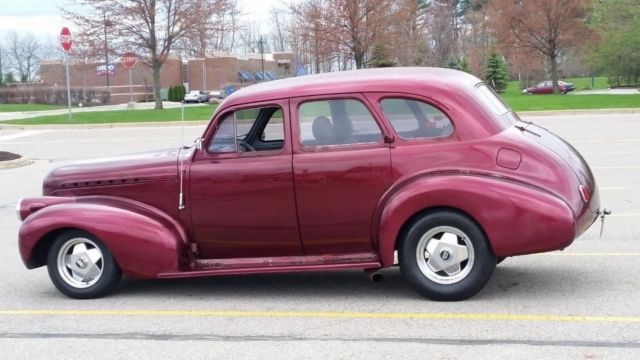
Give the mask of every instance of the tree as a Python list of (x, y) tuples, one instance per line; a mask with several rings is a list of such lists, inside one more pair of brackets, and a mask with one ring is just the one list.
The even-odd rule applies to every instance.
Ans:
[(558, 93), (558, 84), (559, 76), (558, 59), (564, 50), (577, 47), (590, 37), (590, 31), (585, 24), (586, 13), (585, 6), (588, 0), (493, 0), (490, 4), (489, 14), (490, 22), (494, 35), (503, 47), (527, 48), (535, 51), (546, 58), (551, 69), (554, 93)]
[(369, 61), (369, 65), (374, 68), (391, 67), (395, 66), (395, 61), (391, 59), (391, 58), (387, 52), (385, 46), (382, 44), (376, 44), (373, 49), (372, 54), (371, 60)]
[(203, 0), (203, 8), (208, 10), (204, 14), (200, 14), (195, 23), (188, 28), (185, 36), (178, 40), (178, 47), (183, 50), (187, 56), (194, 57), (204, 57), (208, 53), (218, 51), (233, 51), (235, 44), (235, 40), (237, 33), (240, 29), (237, 19), (239, 12), (236, 0)]
[(492, 52), (487, 59), (485, 69), (484, 80), (497, 92), (501, 92), (505, 90), (507, 86), (507, 77), (506, 66), (502, 57), (502, 56), (495, 52)]
[(38, 71), (38, 64), (40, 57), (41, 44), (33, 33), (28, 32), (22, 35), (14, 31), (10, 31), (6, 36), (6, 40), (8, 60), (10, 67), (15, 70), (20, 81), (24, 83), (30, 83), (37, 77)]
[(162, 109), (160, 74), (163, 65), (168, 58), (175, 43), (182, 38), (193, 25), (201, 22), (203, 17), (210, 16), (212, 10), (207, 7), (208, 0), (76, 0), (79, 6), (85, 9), (76, 12), (61, 9), (67, 19), (72, 21), (86, 34), (96, 39), (101, 39), (105, 26), (109, 25), (109, 32), (115, 34), (111, 49), (119, 49), (120, 53), (130, 50), (134, 50), (147, 66), (152, 67), (155, 104), (155, 109)]
[(591, 49), (589, 59), (593, 67), (608, 75), (609, 81), (612, 85), (638, 85), (640, 81), (640, 0), (607, 0), (594, 3), (591, 13), (593, 27), (600, 38)]
[(344, 48), (349, 49), (350, 53), (354, 60), (357, 69), (362, 68), (365, 64), (365, 58), (379, 38), (376, 36), (382, 33), (381, 29), (385, 24), (385, 11), (388, 7), (388, 0), (329, 0), (328, 11), (327, 13), (330, 17), (330, 29), (329, 34), (336, 43), (344, 46)]
[(8, 85), (9, 84), (14, 83), (16, 82), (14, 74), (12, 71), (10, 71), (4, 74), (4, 83)]

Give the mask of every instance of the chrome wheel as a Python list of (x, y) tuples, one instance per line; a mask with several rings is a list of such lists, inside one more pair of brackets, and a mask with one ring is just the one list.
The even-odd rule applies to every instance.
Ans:
[(75, 237), (68, 240), (63, 244), (58, 252), (57, 259), (57, 269), (60, 276), (63, 281), (74, 288), (82, 289), (87, 288), (97, 283), (103, 274), (104, 268), (104, 262), (102, 252), (96, 243), (90, 239), (79, 237)]
[(457, 228), (448, 226), (440, 226), (431, 229), (423, 235), (421, 237), (416, 248), (416, 258), (419, 268), (423, 275), (433, 282), (440, 284), (452, 284), (460, 281), (467, 277), (473, 267), (475, 258), (474, 249), (472, 242), (466, 234)]

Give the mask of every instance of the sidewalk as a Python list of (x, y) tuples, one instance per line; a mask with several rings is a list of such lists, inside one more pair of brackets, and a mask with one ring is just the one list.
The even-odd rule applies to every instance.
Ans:
[[(30, 111), (26, 112), (0, 112), (0, 122), (10, 120), (15, 120), (24, 119), (42, 116), (59, 115), (67, 114), (68, 109), (59, 109), (55, 110)], [(119, 104), (117, 105), (109, 105), (90, 107), (77, 108), (72, 108), (72, 113), (95, 112), (121, 110), (132, 110), (127, 108), (128, 104)], [(151, 102), (145, 103), (136, 103), (134, 110), (149, 110), (155, 108), (155, 103)], [(178, 108), (182, 106), (181, 103), (171, 102), (163, 102), (163, 106), (165, 109)], [(208, 104), (185, 104), (185, 107), (198, 106), (204, 106)]]

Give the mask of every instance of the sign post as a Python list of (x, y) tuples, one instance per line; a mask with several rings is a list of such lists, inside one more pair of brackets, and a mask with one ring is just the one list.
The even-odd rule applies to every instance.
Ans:
[(126, 52), (128, 53), (123, 54), (121, 61), (124, 67), (128, 70), (129, 80), (130, 103), (132, 105), (134, 101), (133, 102), (132, 81), (132, 69), (135, 65), (137, 61), (137, 58), (135, 54), (130, 52)]
[(60, 34), (60, 42), (62, 47), (65, 52), (66, 81), (67, 88), (68, 108), (68, 119), (70, 123), (72, 119), (71, 106), (70, 81), (69, 66), (69, 52), (71, 48), (72, 44), (72, 36), (70, 31), (67, 27), (63, 27)]

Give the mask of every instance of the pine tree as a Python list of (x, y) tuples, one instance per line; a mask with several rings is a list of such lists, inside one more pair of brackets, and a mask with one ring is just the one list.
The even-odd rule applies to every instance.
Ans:
[(370, 67), (377, 68), (387, 67), (391, 67), (395, 66), (395, 63), (390, 57), (386, 50), (385, 46), (381, 44), (376, 44), (373, 49), (372, 53), (372, 57), (369, 63)]
[(168, 97), (167, 95), (168, 101), (176, 101), (175, 98), (176, 98), (175, 93), (175, 88), (174, 86), (170, 86), (168, 90)]
[(508, 78), (505, 63), (502, 56), (496, 52), (492, 52), (489, 56), (486, 61), (485, 67), (484, 76), (486, 83), (490, 86), (497, 92), (501, 92), (505, 90), (507, 86), (507, 82)]

